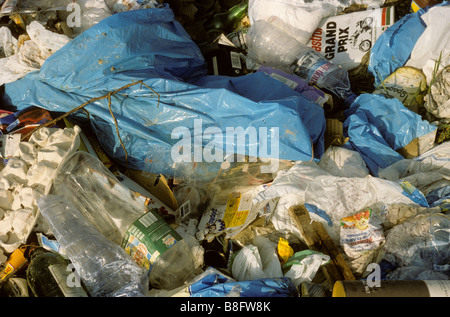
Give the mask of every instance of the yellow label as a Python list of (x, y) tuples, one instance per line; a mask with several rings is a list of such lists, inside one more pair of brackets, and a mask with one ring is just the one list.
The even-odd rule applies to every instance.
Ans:
[(0, 281), (2, 281), (4, 280), (11, 274), (15, 271), (15, 269), (9, 262), (4, 269), (0, 274)]
[(226, 208), (223, 220), (225, 224), (225, 227), (229, 228), (232, 227), (236, 227), (244, 224), (248, 216), (250, 210), (251, 204), (251, 199), (250, 202), (248, 196), (241, 196), (243, 195), (234, 196), (231, 194), (228, 199)]

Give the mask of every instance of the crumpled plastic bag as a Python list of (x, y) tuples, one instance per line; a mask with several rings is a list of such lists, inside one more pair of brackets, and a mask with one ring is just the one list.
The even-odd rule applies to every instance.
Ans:
[(298, 291), (290, 278), (283, 277), (273, 278), (265, 278), (247, 281), (236, 281), (231, 277), (224, 274), (212, 267), (210, 267), (189, 282), (187, 286), (183, 286), (172, 291), (158, 290), (154, 289), (150, 290), (150, 297), (240, 297), (298, 297)]
[(450, 29), (450, 19), (447, 18), (450, 16), (450, 3), (445, 0), (442, 4), (429, 8), (429, 10), (421, 16), (421, 18), (426, 27), (424, 31), (418, 39), (414, 47), (411, 52), (409, 60), (406, 62), (406, 66), (409, 66), (424, 70), (429, 86), (433, 78), (434, 65), (441, 59), (438, 70), (441, 70), (450, 64), (450, 32), (447, 31)]
[[(176, 160), (194, 162), (192, 141), (200, 139), (202, 150), (199, 155), (204, 155), (203, 146), (212, 149), (232, 147), (231, 153), (252, 156), (257, 150), (260, 157), (293, 160), (312, 160), (314, 155), (310, 132), (306, 127), (299, 110), (313, 111), (322, 124), (314, 130), (322, 131), (325, 124), (322, 107), (307, 101), (290, 88), (289, 94), (281, 99), (268, 99), (255, 101), (249, 97), (237, 94), (225, 88), (206, 88), (191, 83), (206, 75), (206, 63), (199, 49), (179, 23), (175, 20), (173, 11), (166, 5), (162, 8), (121, 12), (108, 17), (81, 34), (46, 60), (41, 69), (4, 86), (3, 102), (10, 107), (21, 108), (32, 103), (38, 107), (57, 112), (68, 112), (78, 105), (88, 104), (84, 107), (90, 114), (88, 121), (81, 111), (73, 121), (81, 126), (80, 121), (91, 126), (105, 153), (118, 164), (147, 172), (173, 176), (173, 165)], [(259, 84), (273, 88), (270, 84), (284, 84), (262, 73), (241, 76), (241, 84), (246, 88), (252, 85), (255, 92)], [(217, 135), (217, 130), (221, 130), (222, 136), (231, 128), (235, 131), (255, 132), (256, 137), (238, 147), (235, 137), (238, 133), (224, 139)], [(107, 95), (116, 90), (120, 90), (112, 96), (110, 110)], [(279, 151), (269, 151), (279, 144)], [(304, 115), (311, 119), (311, 123), (317, 124), (310, 115)], [(90, 103), (92, 98), (104, 98)], [(187, 154), (181, 157), (177, 150)], [(321, 136), (314, 133), (320, 143)], [(264, 148), (271, 153), (261, 153)]]
[(249, 0), (248, 16), (251, 24), (259, 20), (267, 20), (272, 17), (277, 17), (278, 25), (292, 36), (298, 41), (306, 45), (310, 39), (312, 34), (316, 29), (322, 18), (335, 15), (346, 8), (346, 5), (342, 3), (343, 1), (334, 0), (320, 1), (312, 1), (298, 0), (294, 1), (280, 0)]
[(335, 176), (350, 177), (367, 177), (370, 173), (362, 157), (359, 152), (342, 147), (338, 146), (330, 146), (325, 152), (318, 163), (319, 167), (326, 171)]
[(297, 252), (291, 257), (288, 260), (283, 266), (284, 276), (292, 279), (295, 286), (298, 287), (301, 283), (308, 282), (312, 282), (317, 273), (322, 265), (330, 261), (330, 256), (316, 251), (310, 250), (304, 250)]
[(6, 37), (7, 41), (3, 40), (3, 48), (7, 54), (5, 58), (0, 59), (0, 73), (1, 77), (0, 84), (9, 83), (17, 80), (29, 73), (40, 69), (44, 63), (46, 59), (66, 44), (70, 42), (71, 38), (48, 30), (37, 21), (33, 21), (26, 27), (30, 40), (26, 40), (20, 47), (18, 43), (10, 34), (11, 32), (6, 27), (2, 27), (2, 32)]
[(449, 238), (450, 234), (450, 216), (440, 213), (426, 214), (418, 215), (397, 225), (387, 232), (386, 237), (386, 243), (384, 247), (385, 255), (385, 259), (395, 266), (402, 267), (414, 266), (428, 269), (443, 273), (450, 276), (450, 242)]
[[(442, 49), (448, 54), (448, 49), (444, 49), (448, 40), (448, 20), (444, 21), (448, 15), (448, 0), (430, 8), (424, 8), (404, 16), (393, 25), (388, 28), (377, 40), (371, 50), (370, 55), (368, 70), (375, 78), (375, 87), (379, 87), (382, 82), (398, 68), (406, 65), (422, 69), (426, 60), (437, 59)], [(435, 23), (431, 24), (434, 15), (433, 11), (437, 13)], [(424, 70), (428, 80), (430, 80), (429, 72)], [(431, 11), (430, 15), (426, 14)]]
[(380, 36), (371, 48), (369, 61), (368, 70), (374, 77), (375, 81), (375, 87), (379, 87), (382, 82), (397, 69), (405, 65), (417, 41), (424, 31), (426, 27), (421, 19), (421, 15), (425, 12), (423, 9), (413, 13), (407, 14), (391, 26), (384, 32)]
[(323, 223), (326, 230), (336, 245), (340, 245), (340, 222), (342, 218), (352, 215), (366, 208), (370, 208), (383, 222), (393, 218), (390, 214), (398, 212), (398, 205), (406, 205), (416, 208), (419, 212), (422, 207), (429, 207), (423, 194), (406, 182), (394, 182), (370, 176), (364, 178), (352, 177), (338, 177), (329, 174), (314, 163), (304, 162), (299, 162), (288, 170), (279, 173), (269, 188), (262, 192), (255, 199), (260, 200), (280, 198), (277, 205), (273, 212), (271, 220), (275, 228), (280, 231), (297, 232), (295, 224), (289, 216), (289, 208), (296, 205), (303, 203), (309, 212), (311, 219)]
[(372, 175), (378, 176), (378, 169), (389, 166), (403, 159), (417, 156), (425, 152), (433, 147), (437, 129), (437, 127), (422, 119), (420, 115), (408, 109), (397, 99), (390, 99), (381, 95), (369, 94), (362, 94), (356, 98), (349, 108), (343, 113), (346, 117), (344, 124), (344, 136), (350, 137), (349, 142), (344, 145), (358, 151), (362, 156)]
[(444, 188), (450, 185), (450, 162), (448, 158), (450, 157), (450, 142), (444, 142), (423, 154), (415, 158), (402, 160), (386, 168), (380, 169), (379, 177), (393, 181), (406, 181), (410, 183), (424, 194), (431, 207), (440, 207), (444, 212), (448, 202), (446, 199), (448, 195)]

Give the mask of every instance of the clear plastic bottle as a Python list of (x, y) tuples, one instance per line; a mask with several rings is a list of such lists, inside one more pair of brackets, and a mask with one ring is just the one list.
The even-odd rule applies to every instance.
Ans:
[(92, 297), (142, 297), (148, 295), (148, 277), (146, 271), (132, 260), (130, 256), (119, 246), (102, 235), (93, 224), (88, 221), (75, 206), (62, 196), (56, 195), (46, 195), (38, 199), (37, 203), (42, 214), (49, 223), (55, 237), (65, 252)]
[(329, 61), (323, 56), (306, 45), (298, 41), (282, 30), (278, 28), (273, 24), (264, 20), (257, 20), (249, 29), (246, 35), (246, 41), (248, 48), (248, 57), (261, 64), (271, 66), (290, 74), (294, 74), (304, 79), (311, 85), (315, 85), (320, 88), (327, 89), (338, 97), (344, 100), (355, 97), (355, 95), (351, 90), (350, 82), (347, 71), (341, 68)]
[(130, 190), (121, 184), (117, 179), (103, 164), (99, 159), (85, 152), (78, 151), (69, 157), (61, 167), (55, 179), (50, 193), (63, 196), (74, 204), (89, 221), (96, 226), (99, 231), (110, 240), (121, 246), (139, 265), (147, 269), (151, 286), (155, 288), (172, 289), (182, 285), (189, 279), (195, 276), (195, 263), (189, 246), (182, 238), (161, 216), (157, 210), (146, 207), (143, 201), (132, 195)]

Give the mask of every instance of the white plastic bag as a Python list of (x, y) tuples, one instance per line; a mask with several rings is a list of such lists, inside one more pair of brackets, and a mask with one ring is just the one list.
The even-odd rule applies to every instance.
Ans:
[(325, 152), (318, 164), (322, 169), (327, 171), (331, 174), (335, 176), (352, 177), (365, 177), (369, 175), (369, 170), (368, 170), (364, 161), (359, 152), (348, 149), (342, 147), (334, 146), (330, 146)]
[(348, 3), (344, 4), (340, 1), (336, 0), (318, 1), (320, 0), (311, 1), (297, 0), (293, 1), (283, 0), (249, 0), (248, 16), (251, 24), (259, 20), (264, 20), (268, 21), (270, 17), (276, 17), (280, 19), (279, 26), (284, 25), (283, 29), (303, 44), (307, 44), (322, 18), (334, 15), (346, 8)]
[(277, 245), (269, 240), (270, 239), (260, 236), (256, 236), (252, 242), (257, 246), (260, 256), (262, 264), (262, 268), (264, 273), (267, 278), (274, 278), (283, 276), (279, 259), (277, 253)]
[(386, 168), (380, 170), (379, 177), (394, 181), (402, 180), (410, 183), (418, 189), (426, 196), (431, 192), (446, 185), (450, 185), (450, 142), (446, 142), (437, 146), (418, 157), (411, 159), (404, 159)]
[(15, 52), (16, 54), (0, 59), (0, 84), (9, 83), (14, 81), (23, 77), (28, 73), (34, 71), (39, 70), (47, 58), (70, 41), (70, 37), (49, 31), (37, 21), (32, 21), (27, 27), (27, 32), (30, 37), (30, 40), (26, 40), (19, 48), (15, 49), (14, 46), (9, 48), (9, 53)]
[(303, 250), (295, 253), (288, 261), (283, 267), (286, 271), (284, 275), (285, 277), (289, 277), (293, 281), (295, 286), (298, 287), (301, 283), (306, 282), (312, 282), (321, 265), (325, 264), (330, 261), (330, 257), (322, 253), (310, 250)]
[(7, 57), (14, 55), (18, 50), (18, 43), (17, 39), (13, 37), (11, 32), (9, 28), (5, 26), (1, 27), (0, 28), (0, 45), (4, 56)]
[(260, 194), (257, 199), (263, 200), (269, 198), (279, 198), (272, 220), (275, 227), (293, 232), (298, 232), (295, 225), (289, 217), (289, 208), (304, 202), (310, 213), (311, 218), (322, 223), (335, 243), (339, 246), (340, 240), (339, 233), (340, 219), (354, 214), (366, 208), (371, 208), (378, 217), (383, 220), (387, 218), (390, 212), (390, 205), (403, 204), (420, 207), (411, 193), (418, 194), (420, 198), (425, 199), (416, 190), (407, 183), (395, 182), (373, 177), (369, 175), (364, 178), (352, 177), (340, 177), (334, 176), (323, 170), (315, 163), (299, 162), (287, 171), (279, 174), (268, 189)]
[(242, 249), (238, 251), (234, 258), (232, 263), (231, 272), (234, 278), (238, 281), (247, 281), (256, 279), (265, 278), (266, 276), (262, 268), (263, 266), (259, 251), (257, 247), (253, 245), (245, 245)]
[(450, 32), (448, 31), (450, 28), (450, 5), (445, 6), (435, 6), (431, 8), (425, 13), (421, 17), (427, 27), (417, 41), (406, 64), (406, 66), (415, 67), (422, 70), (426, 74), (428, 85), (432, 81), (434, 65), (438, 60), (441, 54), (441, 60), (440, 69), (442, 69), (450, 64)]

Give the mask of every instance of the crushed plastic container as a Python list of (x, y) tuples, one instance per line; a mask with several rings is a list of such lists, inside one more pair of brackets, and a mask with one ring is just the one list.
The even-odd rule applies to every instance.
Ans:
[(161, 216), (157, 210), (147, 209), (142, 201), (133, 197), (129, 189), (124, 186), (102, 163), (98, 158), (88, 153), (79, 151), (68, 157), (59, 170), (51, 189), (50, 193), (63, 196), (74, 204), (86, 218), (92, 224), (106, 237), (115, 244), (120, 246), (142, 267), (146, 269), (152, 286), (159, 288), (172, 289), (181, 285), (193, 274), (195, 267), (191, 252), (187, 244), (181, 237)]

